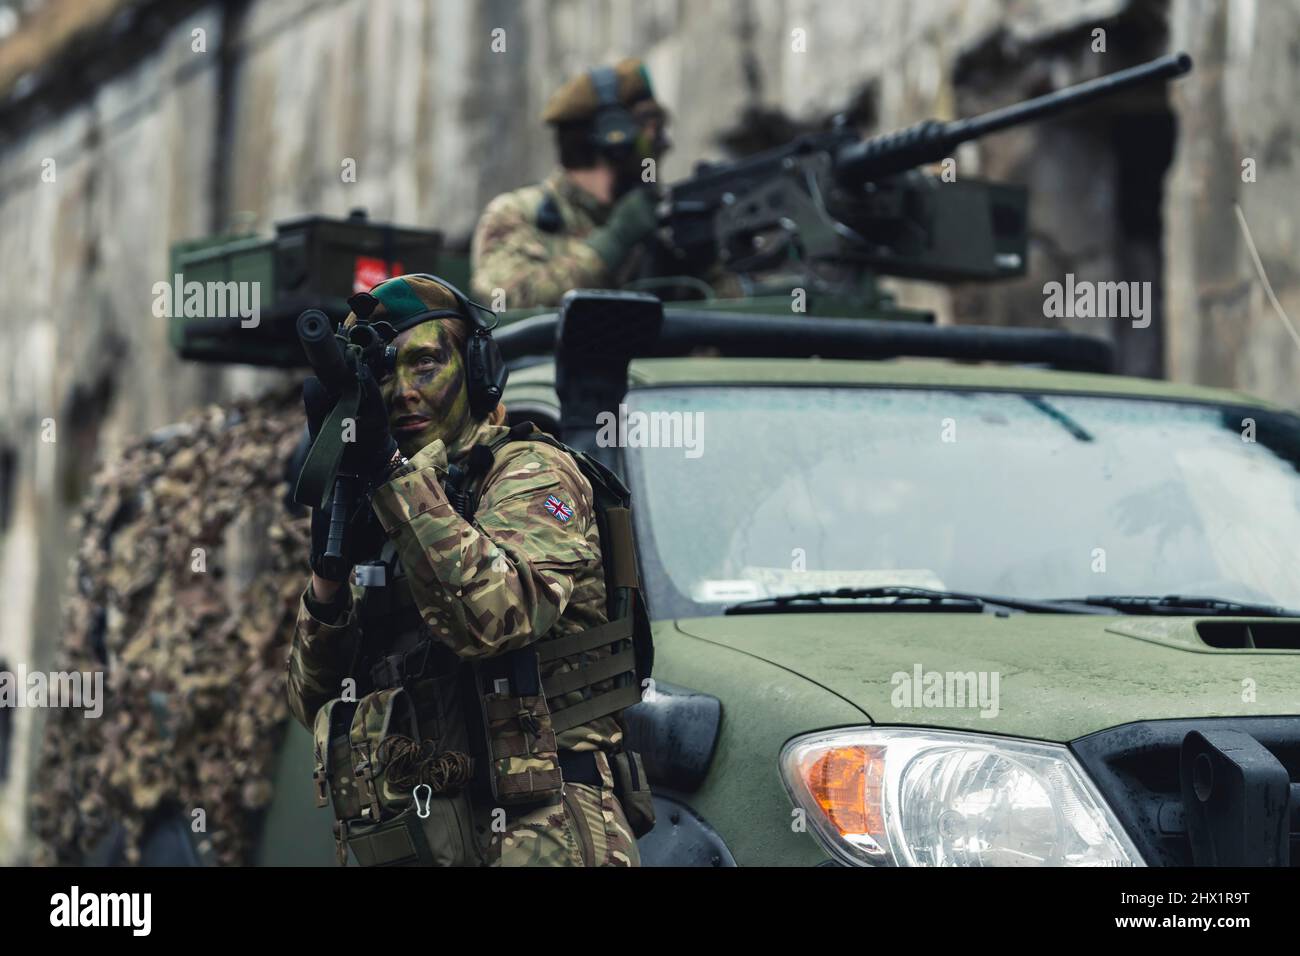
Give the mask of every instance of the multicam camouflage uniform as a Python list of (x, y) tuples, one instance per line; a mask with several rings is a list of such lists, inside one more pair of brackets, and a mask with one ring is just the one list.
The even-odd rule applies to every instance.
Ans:
[[(390, 632), (361, 634), (371, 593), (354, 584), (335, 618), (312, 598), (310, 586), (302, 597), (289, 663), (289, 699), (292, 712), (308, 729), (319, 728), (321, 707), (336, 698), (357, 654), (406, 650), (421, 634), (434, 636), (445, 654), (438, 718), (426, 722), (426, 701), (415, 701), (422, 737), (432, 723), (436, 749), (445, 752), (466, 745), (465, 708), (478, 705), (456, 693), (454, 663), (489, 657), (591, 628), (606, 621), (604, 579), (590, 485), (566, 453), (536, 441), (520, 440), (501, 444), (484, 482), (474, 522), (466, 523), (452, 508), (441, 485), (448, 463), (444, 442), (435, 439), (374, 494), (373, 506), (396, 555), (399, 577), (389, 584), (408, 588), (418, 617), (392, 620)], [(562, 798), (522, 813), (506, 808), (504, 833), (490, 806), (472, 808), (477, 846), (471, 849), (430, 836), (437, 862), (450, 864), (639, 866), (635, 838), (614, 792), (607, 754), (620, 746), (623, 733), (616, 717), (606, 716), (558, 734), (559, 751), (595, 752), (603, 786), (566, 782)], [(468, 843), (463, 787), (453, 794), (434, 794), (429, 818), (462, 830), (462, 843)], [(391, 767), (375, 769), (386, 810), (410, 803), (410, 791), (393, 784)], [(462, 449), (500, 439), (508, 429), (484, 423)], [(562, 657), (542, 667), (542, 678), (570, 670), (568, 660)], [(573, 514), (561, 520), (547, 501), (557, 499)], [(374, 692), (360, 700), (358, 710), (383, 703)], [(437, 682), (437, 677), (414, 686), (416, 697)], [(342, 801), (356, 800), (356, 793), (343, 792)], [(572, 693), (557, 704), (582, 700)]]
[[(497, 310), (558, 304), (565, 291), (575, 288), (617, 288), (637, 273), (643, 250), (624, 247), (603, 257), (588, 240), (592, 233), (609, 222), (615, 204), (605, 203), (572, 182), (560, 167), (541, 184), (528, 186), (496, 197), (486, 208), (478, 224), (471, 244), (472, 292)], [(601, 97), (590, 70), (572, 76), (550, 96), (540, 119), (556, 129), (577, 126), (594, 138), (594, 128), (588, 128), (601, 109)], [(649, 72), (639, 58), (625, 58), (606, 70), (612, 80), (619, 104), (626, 110), (655, 105)]]
[[(574, 288), (617, 288), (637, 273), (642, 256), (635, 253), (612, 274), (596, 250), (584, 240), (597, 228), (605, 224), (612, 208), (570, 181), (559, 168), (540, 184), (527, 186), (496, 197), (486, 207), (475, 230), (471, 246), (472, 291), (485, 302), (494, 302), (498, 289), (503, 291), (505, 309), (557, 304), (565, 292)], [(552, 232), (538, 225), (539, 211), (549, 195), (559, 226)]]

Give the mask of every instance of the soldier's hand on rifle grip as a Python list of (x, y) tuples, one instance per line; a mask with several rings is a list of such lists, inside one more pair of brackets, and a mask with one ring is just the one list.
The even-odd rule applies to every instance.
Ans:
[[(332, 575), (321, 560), (326, 552), (330, 522), (330, 513), (328, 509), (313, 508), (311, 512), (311, 540), (310, 565), (315, 575), (322, 581), (336, 583), (346, 578), (346, 571), (339, 578), (337, 568)], [(317, 377), (312, 376), (304, 380), (302, 392), (310, 439), (314, 442), (333, 405), (333, 400), (324, 386)]]
[(638, 188), (631, 191), (616, 202), (605, 225), (593, 231), (586, 241), (601, 257), (609, 269), (617, 269), (637, 245), (650, 236), (658, 226), (656, 194), (651, 190)]
[[(363, 489), (385, 474), (397, 447), (389, 430), (386, 407), (378, 385), (370, 371), (363, 366), (359, 372), (362, 390), (359, 408), (355, 422), (344, 422), (346, 448), (338, 473), (343, 476), (357, 476)], [(346, 527), (343, 559), (326, 560), (325, 556), (329, 550), (332, 510), (328, 508), (312, 508), (310, 565), (316, 577), (323, 583), (345, 581), (360, 552), (374, 550), (375, 528), (370, 526), (366, 497), (359, 495), (345, 520)], [(317, 377), (309, 377), (303, 384), (303, 398), (310, 436), (315, 440), (335, 401)]]
[(356, 426), (355, 447), (345, 452), (344, 465), (360, 478), (367, 488), (378, 484), (386, 477), (391, 463), (398, 450), (398, 446), (391, 433), (387, 407), (379, 384), (369, 368), (363, 364), (359, 369), (361, 394)]

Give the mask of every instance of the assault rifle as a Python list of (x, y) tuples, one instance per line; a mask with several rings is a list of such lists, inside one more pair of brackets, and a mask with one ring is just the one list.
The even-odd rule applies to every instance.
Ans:
[(336, 335), (329, 316), (318, 309), (303, 310), (297, 321), (298, 336), (309, 364), (334, 403), (315, 438), (300, 471), (293, 498), (299, 503), (315, 509), (329, 507), (330, 523), (324, 562), (329, 577), (340, 578), (354, 537), (365, 533), (369, 520), (369, 510), (360, 508), (364, 491), (361, 480), (347, 464), (347, 421), (355, 421), (359, 407), (362, 364), (380, 381), (390, 371), (395, 351), (370, 323), (361, 323)]

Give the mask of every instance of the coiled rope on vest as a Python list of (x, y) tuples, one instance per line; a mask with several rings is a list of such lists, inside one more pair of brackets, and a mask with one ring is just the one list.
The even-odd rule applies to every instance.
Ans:
[(472, 774), (472, 758), (464, 752), (451, 750), (434, 752), (434, 741), (428, 740), (418, 743), (410, 737), (394, 734), (381, 739), (376, 751), (377, 760), (385, 767), (389, 786), (397, 790), (413, 790), (416, 785), (428, 785), (435, 794), (453, 791), (468, 783)]

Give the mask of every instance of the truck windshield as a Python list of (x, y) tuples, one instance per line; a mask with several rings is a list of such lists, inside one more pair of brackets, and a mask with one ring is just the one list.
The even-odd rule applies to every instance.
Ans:
[(825, 588), (905, 585), (1043, 599), (1097, 595), (1203, 595), (1238, 601), (1300, 607), (1300, 418), (1255, 408), (1131, 398), (906, 388), (744, 386), (634, 389), (604, 441), (619, 441), (636, 504), (637, 531), (650, 610), (655, 618), (718, 614), (740, 601)]

